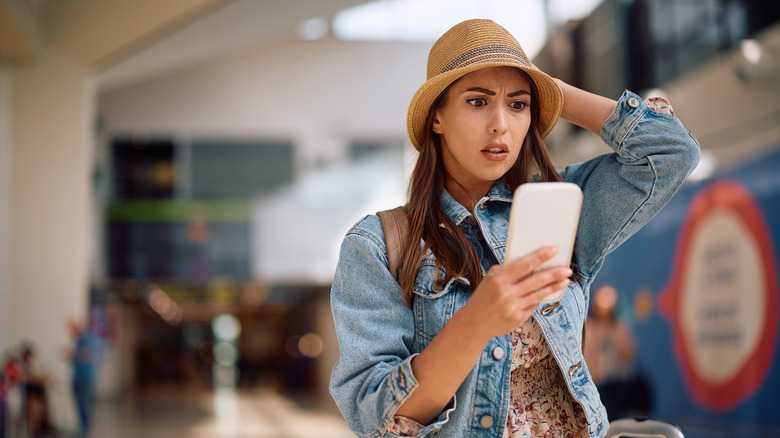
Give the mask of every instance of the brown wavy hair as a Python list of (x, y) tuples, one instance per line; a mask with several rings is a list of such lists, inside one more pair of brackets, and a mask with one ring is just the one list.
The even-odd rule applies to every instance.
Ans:
[[(441, 93), (429, 110), (425, 125), (425, 137), (419, 151), (419, 156), (411, 176), (408, 205), (409, 231), (408, 240), (404, 246), (398, 279), (403, 291), (405, 302), (411, 307), (413, 299), (413, 289), (419, 265), (429, 249), (436, 257), (436, 270), (443, 266), (446, 276), (435, 281), (442, 286), (451, 278), (464, 277), (469, 279), (473, 291), (483, 278), (480, 262), (475, 250), (463, 232), (441, 209), (439, 199), (443, 192), (446, 173), (443, 163), (440, 138), (432, 129), (435, 111), (446, 104), (449, 90), (456, 81)], [(537, 89), (532, 79), (521, 70), (516, 70), (531, 83), (531, 124), (518, 157), (512, 168), (502, 178), (502, 182), (512, 191), (521, 184), (534, 180), (543, 181), (564, 181), (553, 165), (538, 129)], [(420, 246), (421, 239), (424, 243)]]

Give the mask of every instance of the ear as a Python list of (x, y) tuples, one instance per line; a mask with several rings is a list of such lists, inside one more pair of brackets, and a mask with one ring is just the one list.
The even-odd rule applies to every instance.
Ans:
[(441, 126), (440, 115), (440, 111), (441, 110), (437, 109), (434, 111), (434, 115), (432, 125), (432, 131), (437, 134), (443, 134), (443, 131)]

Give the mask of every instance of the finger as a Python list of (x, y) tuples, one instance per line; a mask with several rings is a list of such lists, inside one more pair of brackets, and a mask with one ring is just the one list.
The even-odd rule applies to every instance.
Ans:
[(506, 266), (505, 273), (517, 281), (531, 273), (545, 262), (551, 259), (559, 250), (555, 247), (544, 247), (522, 257)]
[(537, 291), (537, 296), (540, 301), (549, 296), (557, 293), (563, 290), (568, 286), (569, 282), (568, 280), (563, 280), (551, 284)]
[(549, 276), (553, 281), (567, 279), (573, 275), (573, 270), (568, 266), (556, 266), (536, 271), (538, 274), (543, 275)]
[(539, 284), (539, 279), (542, 275), (539, 273), (534, 273), (529, 276), (529, 280), (530, 280), (532, 284), (531, 285), (532, 290), (536, 290), (540, 289), (543, 285), (544, 284)]
[(551, 295), (556, 294), (567, 287), (570, 281), (566, 280), (562, 280), (557, 282), (551, 283), (535, 291), (528, 296), (532, 299), (528, 301), (528, 303), (524, 310), (528, 309), (532, 310), (536, 308), (542, 300)]
[(525, 292), (520, 295), (529, 295), (539, 291), (540, 289), (547, 288), (551, 285), (562, 282), (568, 283), (568, 279), (572, 273), (571, 269), (568, 267), (557, 267), (535, 272), (522, 280), (518, 284), (520, 290)]

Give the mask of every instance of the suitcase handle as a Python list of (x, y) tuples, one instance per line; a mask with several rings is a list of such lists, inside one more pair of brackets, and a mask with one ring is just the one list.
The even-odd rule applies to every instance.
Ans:
[(641, 418), (626, 418), (610, 422), (610, 426), (605, 438), (631, 437), (654, 438), (685, 438), (678, 426), (664, 421)]

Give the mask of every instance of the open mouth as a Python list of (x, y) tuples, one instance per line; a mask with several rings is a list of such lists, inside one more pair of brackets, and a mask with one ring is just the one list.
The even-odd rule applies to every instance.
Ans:
[(502, 153), (507, 153), (509, 149), (508, 145), (501, 141), (491, 141), (483, 147), (482, 152), (493, 153), (497, 154)]
[(509, 154), (507, 146), (502, 144), (492, 144), (487, 147), (481, 150), (483, 156), (489, 160), (502, 160), (506, 158)]

